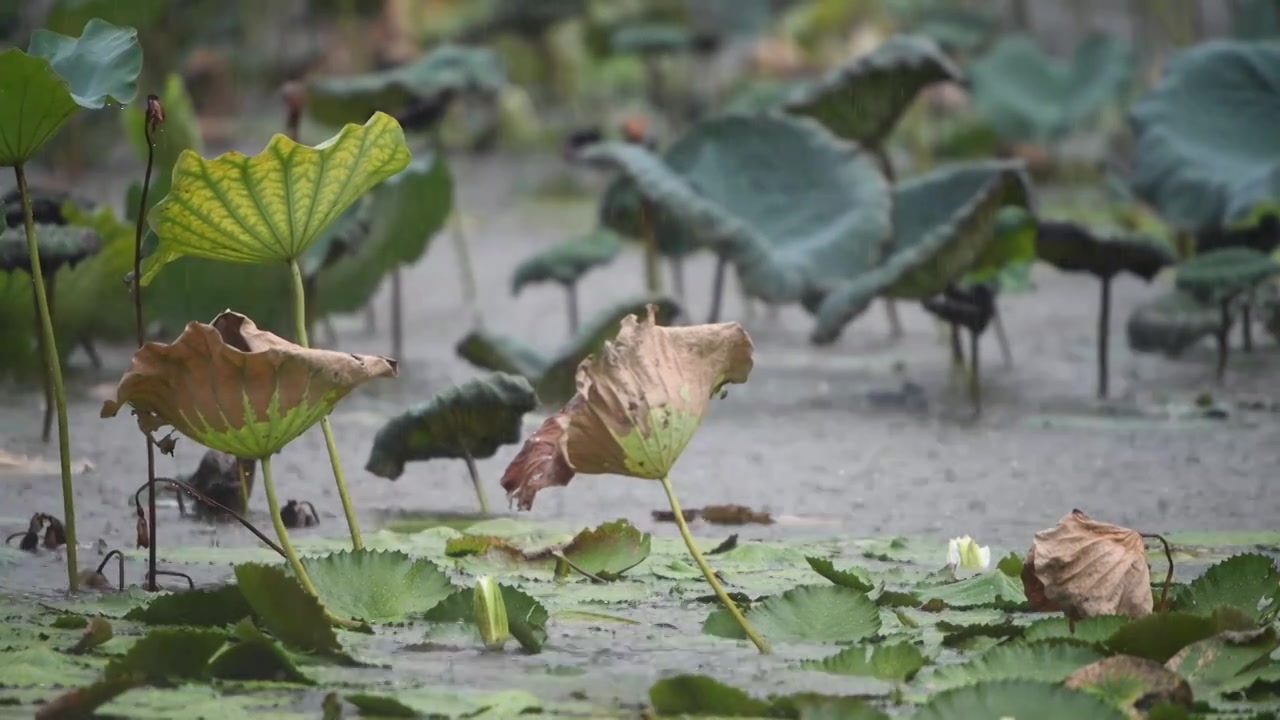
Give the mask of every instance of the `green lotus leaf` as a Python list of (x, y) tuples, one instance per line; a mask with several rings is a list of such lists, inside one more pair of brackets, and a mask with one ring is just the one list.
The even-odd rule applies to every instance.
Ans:
[(1198, 255), (1178, 265), (1176, 269), (1176, 289), (1190, 294), (1202, 302), (1215, 304), (1232, 298), (1265, 280), (1280, 273), (1280, 263), (1263, 253), (1249, 248), (1237, 247), (1216, 250)]
[(299, 670), (292, 657), (277, 643), (256, 627), (251, 619), (247, 617), (236, 625), (232, 632), (232, 638), (209, 659), (207, 669), (209, 677), (226, 680), (287, 682), (309, 685), (314, 683)]
[(367, 228), (366, 233), (349, 238), (339, 257), (331, 263), (323, 264), (315, 275), (316, 313), (320, 315), (359, 311), (372, 300), (387, 274), (396, 268), (409, 266), (423, 257), (433, 239), (446, 222), (453, 206), (453, 180), (445, 158), (432, 152), (415, 158), (405, 170), (393, 176), (370, 192), (362, 207)]
[(871, 52), (855, 57), (814, 82), (800, 86), (786, 101), (786, 110), (791, 113), (816, 119), (837, 136), (868, 146), (880, 146), (920, 91), (934, 83), (962, 80), (962, 72), (931, 38), (897, 34), (881, 43)]
[(1026, 602), (1021, 578), (1009, 575), (1001, 569), (997, 569), (955, 582), (943, 584), (920, 583), (912, 590), (922, 601), (937, 600), (952, 608), (1017, 605)]
[(238, 587), (233, 584), (213, 589), (203, 589), (157, 596), (144, 606), (134, 608), (124, 615), (125, 619), (152, 625), (171, 625), (197, 627), (219, 627), (231, 625), (250, 615), (252, 611)]
[(1084, 618), (1072, 621), (1065, 617), (1055, 617), (1038, 620), (1027, 627), (1022, 636), (1028, 642), (1056, 639), (1073, 639), (1091, 643), (1102, 643), (1110, 637), (1121, 627), (1131, 621), (1131, 617), (1118, 615), (1104, 615)]
[(649, 688), (649, 703), (659, 716), (702, 716), (713, 715), (721, 717), (768, 717), (772, 715), (772, 708), (769, 702), (753, 698), (744, 691), (703, 675), (684, 674), (660, 679)]
[(480, 330), (473, 331), (461, 340), (455, 348), (459, 356), (481, 369), (523, 376), (535, 386), (539, 401), (544, 404), (556, 405), (565, 403), (575, 392), (575, 377), (578, 366), (586, 357), (597, 352), (608, 342), (617, 336), (623, 318), (643, 313), (647, 304), (655, 304), (658, 324), (668, 324), (682, 312), (676, 301), (666, 298), (629, 300), (621, 302), (600, 312), (549, 358), (544, 356), (535, 349), (513, 338)]
[(1165, 267), (1174, 263), (1176, 259), (1167, 244), (1143, 236), (1113, 235), (1101, 233), (1073, 222), (1039, 221), (1037, 225), (1035, 250), (1038, 258), (1061, 270), (1069, 272), (1085, 272), (1101, 278), (1109, 278), (1125, 271), (1149, 282)]
[(320, 123), (333, 126), (363, 122), (376, 112), (399, 113), (415, 102), (438, 102), (447, 94), (470, 92), (496, 92), (506, 84), (506, 71), (500, 58), (491, 49), (450, 44), (441, 44), (409, 64), (386, 70), (344, 77), (320, 77), (309, 81), (307, 89), (307, 112)]
[(444, 572), (429, 560), (413, 558), (400, 551), (376, 551), (363, 549), (334, 553), (317, 557), (303, 557), (302, 562), (325, 606), (342, 615), (372, 622), (395, 622), (427, 611), (457, 590)]
[[(203, 140), (192, 100), (179, 73), (170, 73), (166, 76), (163, 92), (159, 95), (164, 111), (164, 122), (153, 136), (154, 146), (153, 170), (148, 195), (149, 206), (153, 206), (169, 193), (174, 169), (183, 150), (191, 150), (198, 154), (203, 152)], [(126, 137), (139, 160), (145, 162), (150, 151), (145, 138), (146, 103), (135, 103), (123, 108), (121, 118)], [(131, 197), (127, 210), (136, 219), (137, 202)]]
[(572, 285), (591, 269), (611, 262), (621, 249), (621, 238), (609, 229), (600, 228), (587, 234), (567, 240), (531, 257), (517, 266), (512, 278), (512, 294), (518, 294), (526, 285), (544, 282), (557, 282), (564, 285)]
[(693, 36), (690, 30), (682, 25), (667, 23), (639, 23), (624, 26), (612, 33), (610, 40), (610, 49), (615, 53), (649, 55), (675, 54), (691, 49)]
[(835, 568), (831, 560), (818, 557), (806, 557), (806, 561), (813, 570), (837, 585), (868, 593), (874, 590), (875, 585), (867, 576), (866, 571), (859, 568), (840, 570)]
[(191, 322), (174, 343), (148, 342), (134, 354), (131, 364), (118, 385), (115, 398), (104, 403), (101, 417), (114, 417), (126, 403), (133, 406), (141, 426), (151, 432), (167, 424), (202, 445), (242, 458), (267, 459), (328, 414), (336, 403), (358, 385), (373, 378), (396, 375), (395, 363), (385, 358), (301, 347), (260, 329), (246, 317), (227, 310), (210, 324)]
[(58, 75), (64, 78), (73, 101), (82, 108), (101, 109), (109, 100), (121, 105), (128, 105), (137, 95), (137, 79), (142, 67), (142, 49), (138, 42), (137, 31), (131, 27), (120, 27), (95, 17), (85, 24), (80, 37), (74, 38), (47, 30), (38, 29), (32, 32), (28, 53), (32, 56), (46, 59)]
[(1133, 107), (1130, 116), (1136, 142), (1131, 183), (1137, 195), (1156, 208), (1162, 217), (1177, 228), (1192, 231), (1220, 228), (1248, 218), (1256, 207), (1280, 203), (1280, 140), (1270, 130), (1270, 119), (1280, 107), (1280, 48), (1273, 43), (1216, 40), (1195, 45), (1177, 54), (1166, 66), (1160, 82)]
[(206, 678), (206, 666), (209, 660), (222, 646), (228, 638), (228, 634), (224, 629), (174, 627), (153, 629), (131, 646), (125, 654), (112, 660), (105, 669), (104, 676), (107, 681), (131, 677), (154, 683), (178, 680), (198, 680)]
[(927, 689), (934, 692), (981, 682), (997, 680), (1023, 680), (1049, 682), (1060, 682), (1077, 669), (1102, 659), (1107, 654), (1096, 647), (1076, 644), (1066, 640), (998, 645), (965, 663), (939, 666), (920, 681)]
[[(544, 606), (530, 595), (510, 585), (499, 583), (508, 618), (510, 632), (525, 650), (532, 653), (540, 652), (547, 639), (546, 624), (550, 616)], [(466, 587), (446, 598), (425, 614), (425, 619), (432, 623), (469, 625), (479, 639), (478, 632), (475, 627), (474, 594), (472, 589)]]
[(916, 720), (947, 720), (955, 718), (1035, 718), (1039, 720), (1074, 720), (1087, 717), (1093, 720), (1126, 720), (1126, 715), (1122, 710), (1087, 692), (1065, 688), (1055, 683), (1027, 680), (996, 680), (958, 687), (936, 695), (912, 717)]
[(1126, 324), (1128, 343), (1131, 349), (1138, 352), (1159, 352), (1175, 357), (1205, 337), (1213, 335), (1221, 326), (1220, 308), (1201, 301), (1189, 293), (1174, 290), (1135, 306)]
[(0, 51), (0, 94), (6, 99), (0, 106), (0, 166), (10, 167), (25, 163), (56, 133), (79, 106), (71, 96), (67, 81), (60, 76), (46, 59), (29, 55), (16, 48)]
[(700, 123), (660, 157), (639, 146), (627, 143), (601, 142), (580, 152), (582, 159), (618, 168), (648, 201), (688, 228), (701, 242), (733, 262), (746, 293), (770, 303), (796, 302), (811, 293), (829, 291), (876, 266), (890, 234), (890, 198), (887, 182), (872, 160), (854, 145), (834, 137), (814, 120), (782, 116), (726, 114)]
[(995, 237), (994, 229), (1002, 207), (1029, 205), (1031, 186), (1020, 163), (992, 161), (951, 165), (900, 183), (894, 191), (892, 251), (880, 266), (866, 273), (847, 275), (842, 286), (824, 297), (817, 307), (817, 324), (810, 338), (817, 343), (833, 342), (846, 324), (862, 312), (879, 295), (920, 300), (937, 294), (980, 264), (1002, 264), (985, 252)]
[(725, 104), (725, 111), (731, 113), (761, 113), (775, 111), (781, 109), (796, 91), (799, 86), (795, 81), (775, 78), (749, 79), (736, 89)]
[(400, 125), (390, 116), (378, 112), (362, 126), (348, 125), (330, 140), (314, 147), (303, 146), (283, 135), (275, 135), (262, 153), (249, 157), (233, 151), (207, 161), (191, 150), (182, 152), (174, 169), (170, 192), (150, 213), (147, 220), (160, 239), (156, 254), (148, 258), (142, 281), (146, 285), (165, 264), (185, 255), (245, 263), (289, 262), (298, 259), (329, 225), (369, 189), (404, 169), (411, 160)]
[(1280, 574), (1272, 558), (1262, 554), (1251, 553), (1234, 556), (1214, 565), (1194, 580), (1176, 596), (1177, 609), (1205, 616), (1220, 608), (1229, 607), (1240, 610), (1252, 619), (1260, 621), (1275, 617), (1280, 610)]
[(643, 198), (635, 184), (624, 176), (615, 179), (606, 189), (601, 199), (599, 213), (600, 225), (631, 241), (647, 242), (647, 235), (651, 232), (660, 255), (670, 258), (680, 258), (700, 248), (702, 244), (695, 229), (685, 224), (662, 206), (652, 205), (645, 209)]
[(1124, 655), (1115, 655), (1080, 668), (1064, 680), (1064, 687), (1085, 691), (1125, 711), (1129, 717), (1169, 718), (1153, 709), (1147, 713), (1147, 708), (1171, 707), (1190, 708), (1193, 694), (1186, 680), (1159, 663), (1147, 659)]
[[(64, 208), (64, 215), (69, 225), (79, 226), (95, 232), (102, 240), (100, 250), (74, 267), (62, 270), (57, 279), (55, 324), (58, 332), (58, 347), (73, 347), (76, 341), (86, 338), (116, 342), (134, 339), (135, 335), (130, 292), (120, 292), (121, 280), (133, 267), (135, 227), (118, 219), (110, 206), (101, 206), (91, 211), (67, 204)], [(148, 295), (149, 317), (157, 309)]]
[(1106, 642), (1107, 646), (1116, 653), (1126, 654), (1161, 662), (1166, 662), (1184, 647), (1212, 636), (1220, 629), (1213, 618), (1197, 616), (1182, 611), (1150, 615), (1133, 620), (1115, 632)]
[(382, 718), (422, 718), (432, 720), (447, 718), (514, 718), (544, 714), (544, 703), (527, 691), (514, 689), (491, 692), (462, 694), (452, 689), (415, 688), (396, 690), (393, 694), (343, 693), (342, 699), (356, 707), (362, 716)]
[(976, 284), (986, 284), (1000, 291), (1012, 292), (1028, 289), (1030, 269), (1036, 258), (1036, 221), (1029, 211), (1019, 206), (1006, 206), (998, 211), (993, 231), (994, 236), (960, 284), (962, 290)]
[(1095, 32), (1079, 42), (1070, 63), (1065, 63), (1046, 54), (1032, 37), (1022, 34), (1006, 35), (984, 55), (969, 66), (972, 95), (975, 106), (1001, 135), (1012, 141), (1043, 142), (1062, 138), (1115, 101), (1128, 89), (1134, 75), (1134, 55), (1128, 44), (1111, 35)]
[(624, 573), (645, 560), (650, 554), (651, 537), (649, 533), (643, 533), (625, 520), (621, 519), (581, 531), (561, 551), (576, 566), (606, 580), (616, 580)]
[(530, 383), (522, 377), (497, 373), (450, 388), (389, 421), (376, 434), (366, 469), (376, 475), (394, 480), (403, 473), (405, 463), (417, 460), (483, 458), (492, 457), (501, 446), (520, 442), (523, 416), (537, 407), (537, 398)]
[(895, 682), (905, 682), (910, 680), (929, 662), (916, 646), (905, 641), (891, 644), (871, 645), (857, 645), (818, 661), (805, 661), (799, 667), (836, 674), (875, 678)]
[[(63, 266), (74, 267), (78, 263), (98, 252), (102, 245), (102, 239), (91, 229), (73, 225), (50, 225), (42, 224), (35, 227), (39, 257), (42, 272), (50, 276)], [(28, 241), (24, 229), (19, 227), (11, 227), (0, 230), (0, 271), (9, 272), (20, 269), (30, 272), (31, 260)]]
[(913, 32), (931, 38), (949, 52), (971, 52), (980, 49), (994, 36), (999, 28), (999, 22), (989, 14), (967, 9), (945, 6), (941, 6), (934, 4), (913, 25)]
[(1268, 626), (1254, 631), (1224, 632), (1189, 645), (1181, 650), (1166, 663), (1166, 667), (1188, 681), (1195, 696), (1201, 698), (1217, 693), (1246, 689), (1253, 679), (1247, 672), (1271, 663), (1270, 655), (1280, 644), (1275, 628)]
[[(752, 606), (745, 614), (748, 621), (762, 636), (773, 642), (856, 642), (875, 635), (881, 628), (879, 610), (865, 593), (833, 585), (814, 585), (797, 587)], [(746, 639), (746, 635), (725, 609), (718, 609), (709, 615), (703, 626), (705, 634), (736, 639)]]
[(235, 574), (238, 586), (258, 619), (268, 631), (287, 646), (299, 651), (333, 656), (342, 654), (343, 650), (338, 638), (326, 615), (325, 607), (304, 589), (282, 566), (253, 563), (246, 563), (235, 566)]

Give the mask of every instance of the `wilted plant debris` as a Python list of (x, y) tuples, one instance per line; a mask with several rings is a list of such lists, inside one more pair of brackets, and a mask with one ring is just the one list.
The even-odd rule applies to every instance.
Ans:
[[(701, 520), (707, 523), (720, 525), (773, 524), (774, 520), (769, 512), (757, 511), (742, 505), (727, 504), (729, 505), (712, 505), (699, 508), (691, 508), (683, 509), (683, 516), (687, 523)], [(673, 512), (664, 510), (654, 510), (651, 515), (656, 522), (675, 522), (675, 516)]]

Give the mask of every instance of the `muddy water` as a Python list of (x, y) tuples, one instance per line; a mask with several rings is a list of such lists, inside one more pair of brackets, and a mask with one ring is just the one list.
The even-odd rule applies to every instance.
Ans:
[[(1253, 355), (1236, 354), (1225, 389), (1214, 388), (1211, 347), (1196, 348), (1179, 361), (1128, 353), (1122, 326), (1131, 306), (1161, 289), (1122, 279), (1114, 288), (1112, 403), (1093, 402), (1097, 286), (1091, 279), (1036, 268), (1036, 292), (1004, 298), (1002, 309), (1015, 354), (1013, 367), (1004, 367), (992, 336), (984, 340), (984, 413), (974, 421), (961, 386), (949, 377), (947, 346), (935, 323), (912, 303), (899, 305), (906, 336), (891, 342), (882, 308), (874, 307), (831, 348), (808, 345), (809, 318), (797, 307), (775, 314), (747, 312), (730, 282), (725, 316), (745, 323), (757, 344), (756, 368), (748, 385), (734, 388), (714, 408), (672, 475), (685, 506), (734, 502), (770, 511), (781, 521), (745, 535), (920, 534), (942, 537), (966, 532), (1003, 547), (1024, 547), (1033, 532), (1074, 508), (1144, 530), (1273, 528), (1280, 513), (1280, 494), (1267, 491), (1280, 465), (1280, 414), (1235, 408), (1240, 399), (1279, 400), (1280, 352), (1269, 337)], [(414, 463), (396, 483), (372, 476), (362, 470), (376, 429), (387, 417), (479, 372), (454, 357), (453, 344), (473, 326), (473, 313), (464, 305), (456, 255), (443, 234), (423, 260), (404, 274), (407, 340), (400, 379), (375, 383), (344, 402), (332, 417), (348, 480), (367, 532), (397, 512), (474, 509), (473, 492), (462, 463)], [(567, 336), (563, 293), (550, 285), (509, 297), (509, 273), (522, 258), (593, 224), (590, 202), (534, 200), (527, 191), (543, 166), (459, 162), (460, 201), (469, 222), (481, 294), (478, 311), (487, 329), (514, 334), (550, 352)], [(103, 390), (127, 365), (128, 348), (105, 351), (106, 369), (96, 373), (79, 354), (70, 363), (72, 455), (93, 468), (75, 479), (81, 542), (131, 547), (133, 520), (129, 497), (145, 475), (145, 454), (131, 419), (98, 419)], [(531, 516), (577, 526), (623, 517), (660, 533), (674, 534), (673, 526), (654, 526), (649, 513), (665, 503), (656, 483), (589, 475), (539, 497)], [(310, 499), (321, 512), (323, 534), (346, 533), (319, 429), (298, 439), (274, 463), (283, 498)], [(44, 448), (37, 439), (41, 400), (33, 388), (0, 387), (0, 449), (44, 456), (56, 467), (56, 444)], [(57, 474), (0, 474), (0, 516), (9, 532), (35, 510), (62, 513)], [(579, 290), (584, 313), (642, 290), (641, 258), (630, 250), (611, 266), (588, 275)], [(239, 529), (180, 522), (171, 514), (161, 518), (160, 542), (193, 545), (242, 545), (254, 540)], [(389, 353), (387, 298), (383, 293), (375, 332), (367, 334), (363, 317), (340, 318), (336, 349)], [(711, 261), (704, 257), (686, 263), (688, 306), (695, 319), (705, 319), (710, 300)], [(158, 468), (164, 476), (193, 470), (202, 450), (186, 439)], [(517, 446), (479, 463), (492, 504), (502, 506), (498, 478)], [(1225, 419), (1206, 419), (1194, 411), (1193, 399), (1208, 390), (1230, 410)], [(51, 557), (20, 580), (58, 586), (61, 570)], [(899, 401), (890, 396), (909, 381), (924, 394)], [(18, 581), (17, 571), (0, 563), (0, 589)], [(253, 502), (265, 527), (265, 503), (259, 490)]]

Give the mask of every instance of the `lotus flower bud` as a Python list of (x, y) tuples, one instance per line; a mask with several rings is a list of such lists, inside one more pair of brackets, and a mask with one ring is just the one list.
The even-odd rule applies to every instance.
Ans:
[(508, 618), (500, 586), (491, 576), (483, 576), (477, 579), (474, 591), (474, 603), (475, 621), (485, 647), (490, 650), (501, 650), (510, 637)]

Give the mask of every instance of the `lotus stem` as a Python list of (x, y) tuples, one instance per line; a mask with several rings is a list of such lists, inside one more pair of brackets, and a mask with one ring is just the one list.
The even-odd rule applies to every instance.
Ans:
[(646, 290), (652, 297), (661, 293), (661, 281), (659, 271), (659, 251), (653, 219), (654, 211), (651, 202), (642, 199), (641, 210), (641, 219), (645, 258), (645, 268)]
[(677, 299), (683, 304), (686, 298), (683, 256), (679, 255), (675, 255), (670, 258), (669, 262), (670, 266), (673, 289)]
[(260, 458), (265, 492), (273, 525), (285, 556), (300, 584), (308, 594), (320, 598), (296, 551), (289, 540), (287, 529), (282, 518), (273, 479), (270, 456)]
[[(176, 490), (175, 495), (179, 502), (180, 513), (184, 512), (183, 508), (182, 493), (186, 493), (210, 506), (218, 509), (230, 515), (265, 544), (282, 557), (288, 558), (283, 549), (271, 540), (244, 517), (202, 493), (187, 483), (169, 478), (161, 477), (149, 482), (135, 491), (135, 507), (138, 502), (138, 495), (144, 489), (157, 483), (166, 483)], [(157, 574), (172, 574), (162, 571), (157, 571)]]
[(956, 373), (963, 373), (965, 366), (965, 361), (960, 326), (954, 323), (948, 323), (951, 349), (951, 367), (953, 374), (953, 380)]
[(579, 328), (579, 317), (578, 300), (576, 287), (576, 283), (565, 283), (564, 286), (567, 297), (567, 304), (568, 320), (570, 335), (576, 335)]
[(60, 463), (66, 537), (66, 553), (69, 590), (74, 593), (78, 588), (78, 578), (74, 499), (71, 471), (70, 440), (64, 387), (49, 303), (39, 259), (39, 251), (30, 197), (23, 164), (17, 163), (14, 168), (23, 210), (24, 224), (31, 264), (31, 273), (36, 295), (35, 299), (41, 327), (42, 347), (46, 369), (52, 380), (58, 423)]
[(1110, 326), (1111, 282), (1111, 277), (1102, 277), (1101, 283), (1100, 306), (1098, 324), (1098, 376), (1097, 397), (1104, 400), (1108, 395), (1109, 372), (1108, 355)]
[(474, 459), (469, 451), (464, 447), (463, 449), (465, 461), (472, 481), (482, 514), (487, 515), (489, 511), (481, 480)]
[(1229, 358), (1229, 339), (1231, 326), (1230, 307), (1230, 298), (1220, 302), (1220, 326), (1216, 334), (1218, 354), (1218, 359), (1216, 373), (1216, 381), (1220, 384), (1224, 381), (1227, 363)]
[(1243, 351), (1247, 353), (1253, 352), (1252, 326), (1252, 303), (1247, 301), (1241, 306), (1242, 342)]
[(998, 343), (1002, 356), (1002, 360), (1006, 368), (1012, 368), (1014, 364), (1010, 341), (1009, 342), (998, 306), (993, 297), (992, 308), (992, 320)]
[(661, 481), (682, 538), (690, 554), (701, 570), (706, 580), (720, 601), (737, 622), (744, 632), (762, 654), (771, 654), (771, 647), (754, 629), (720, 583), (704, 557), (698, 549), (690, 532), (680, 505), (668, 477), (664, 476)]
[(96, 570), (97, 575), (104, 575), (104, 571), (107, 565), (113, 557), (117, 559), (118, 563), (118, 588), (121, 592), (125, 590), (125, 584), (124, 561), (123, 555), (118, 549), (108, 552), (99, 565)]
[(979, 353), (980, 347), (980, 333), (976, 330), (970, 330), (970, 362), (968, 372), (968, 385), (970, 398), (975, 415), (981, 414), (982, 399), (981, 394)]
[(396, 267), (391, 272), (390, 330), (391, 334), (391, 355), (398, 359), (403, 357), (403, 335), (402, 288), (400, 268)]
[[(135, 237), (133, 271), (131, 287), (133, 298), (136, 340), (137, 347), (141, 348), (145, 342), (145, 329), (143, 312), (141, 270), (143, 238), (147, 212), (149, 188), (154, 162), (154, 140), (152, 136), (154, 121), (154, 107), (158, 107), (158, 100), (151, 96), (148, 100), (148, 108), (143, 120), (143, 128), (148, 152), (135, 229)], [(155, 448), (151, 437), (144, 433), (144, 440), (147, 456), (148, 508), (148, 569), (144, 586), (147, 591), (158, 591), (159, 587), (156, 578), (157, 564), (157, 522), (155, 484)]]
[(462, 275), (463, 291), (464, 302), (479, 313), (477, 283), (469, 247), (468, 237), (461, 212), (456, 206), (451, 214), (452, 228), (451, 236), (454, 242)]
[(895, 301), (890, 298), (884, 298), (883, 301), (890, 329), (890, 336), (895, 339), (902, 337), (903, 330), (897, 310)]
[[(357, 519), (346, 484), (331, 426), (327, 416), (321, 419), (320, 424), (325, 439), (335, 481), (346, 518), (352, 540), (353, 548), (358, 550), (364, 548)], [(306, 318), (304, 286), (300, 269), (295, 259), (290, 259), (290, 265), (295, 303), (295, 323), (298, 343), (304, 347), (309, 347), (305, 322)]]
[(243, 464), (237, 457), (235, 462), (237, 474), (238, 487), (241, 503), (241, 512), (247, 513), (249, 506), (249, 490), (247, 478)]
[[(55, 403), (51, 376), (48, 365), (42, 362), (40, 367), (44, 400), (44, 411), (42, 423), (42, 442), (47, 444), (51, 437), (54, 408)], [(34, 329), (37, 340), (37, 349), (43, 359), (44, 353), (44, 343), (39, 305), (38, 290), (33, 282), (32, 287), (32, 302)], [(55, 282), (52, 275), (48, 285), (52, 289)], [(49, 310), (51, 317), (53, 310), (51, 297)]]
[[(727, 273), (728, 260), (726, 256), (722, 254), (717, 256), (717, 263), (713, 280), (712, 301), (711, 308), (707, 323), (715, 323), (719, 321), (721, 311), (724, 289), (725, 278)], [(748, 305), (750, 301), (748, 298)]]

